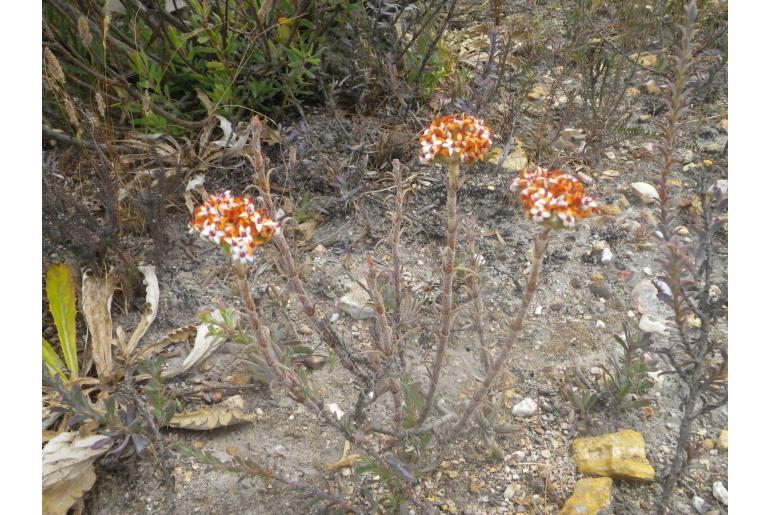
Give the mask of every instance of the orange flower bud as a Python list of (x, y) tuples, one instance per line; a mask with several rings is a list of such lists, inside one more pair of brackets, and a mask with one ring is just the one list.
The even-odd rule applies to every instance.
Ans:
[(233, 197), (230, 191), (226, 192), (212, 195), (207, 198), (204, 203), (195, 208), (192, 219), (189, 225), (191, 233), (197, 232), (205, 240), (210, 241), (222, 246), (231, 256), (233, 260), (243, 263), (252, 262), (257, 248), (269, 240), (280, 231), (280, 224), (271, 220), (264, 209), (256, 209), (252, 198), (248, 196), (240, 197)]
[(464, 115), (447, 115), (434, 119), (429, 126), (420, 134), (420, 161), (425, 164), (434, 161), (453, 161), (463, 163), (483, 160), (486, 152), (491, 145), (491, 132), (484, 124), (482, 120)]
[(524, 207), (525, 216), (535, 221), (555, 228), (574, 227), (577, 220), (593, 215), (598, 207), (596, 201), (590, 197), (584, 195), (583, 185), (577, 178), (560, 170), (551, 170), (547, 171), (539, 167), (534, 169), (522, 170), (519, 176), (512, 181), (511, 189), (517, 191), (519, 199)]

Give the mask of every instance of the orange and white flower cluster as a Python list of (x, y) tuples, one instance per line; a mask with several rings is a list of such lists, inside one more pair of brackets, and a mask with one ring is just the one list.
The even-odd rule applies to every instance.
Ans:
[(233, 196), (229, 190), (225, 192), (211, 195), (200, 205), (195, 208), (192, 220), (189, 225), (191, 233), (198, 232), (203, 239), (223, 246), (230, 255), (234, 261), (243, 263), (252, 262), (257, 248), (269, 240), (280, 231), (280, 224), (269, 219), (265, 209), (256, 209), (252, 198), (248, 196), (241, 197)]
[(420, 134), (420, 161), (425, 164), (435, 160), (444, 161), (456, 161), (464, 163), (483, 160), (486, 152), (491, 145), (491, 132), (484, 124), (482, 120), (464, 115), (448, 115), (434, 119), (429, 126)]
[(534, 169), (522, 170), (519, 176), (512, 181), (511, 189), (517, 191), (519, 198), (525, 209), (525, 216), (535, 221), (555, 228), (574, 227), (577, 220), (588, 217), (595, 213), (598, 206), (597, 202), (584, 194), (583, 185), (577, 178), (560, 170), (545, 170), (539, 167)]

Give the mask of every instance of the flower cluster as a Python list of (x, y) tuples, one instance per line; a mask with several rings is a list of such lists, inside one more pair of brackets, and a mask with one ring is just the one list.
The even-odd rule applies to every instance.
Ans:
[(543, 223), (555, 228), (574, 227), (577, 219), (585, 218), (591, 216), (598, 207), (596, 201), (589, 197), (584, 195), (583, 186), (575, 177), (560, 170), (545, 170), (539, 167), (534, 169), (522, 170), (519, 176), (512, 181), (511, 189), (518, 191), (519, 198), (525, 209), (525, 216), (539, 223)]
[(429, 126), (420, 134), (420, 162), (426, 163), (436, 160), (467, 162), (483, 160), (485, 153), (491, 145), (491, 132), (484, 124), (482, 120), (464, 115), (448, 115), (434, 119)]
[(280, 224), (271, 220), (264, 209), (256, 209), (252, 198), (247, 196), (241, 197), (233, 196), (229, 190), (223, 193), (211, 195), (200, 205), (195, 208), (192, 220), (189, 225), (191, 233), (198, 232), (202, 238), (222, 246), (229, 252), (234, 261), (244, 263), (253, 261), (256, 248), (269, 240), (280, 231)]

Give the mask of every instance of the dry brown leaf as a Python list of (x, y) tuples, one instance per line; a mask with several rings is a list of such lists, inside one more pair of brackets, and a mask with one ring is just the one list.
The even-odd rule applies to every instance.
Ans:
[(361, 461), (361, 457), (358, 453), (354, 453), (347, 456), (333, 463), (324, 465), (324, 468), (329, 471), (335, 471), (347, 467), (353, 467)]
[(204, 187), (205, 179), (204, 175), (197, 175), (189, 180), (185, 188), (184, 196), (186, 205), (190, 213), (193, 214), (196, 203), (193, 193), (195, 190), (203, 198), (207, 197), (208, 194)]
[(166, 347), (172, 344), (186, 342), (192, 335), (196, 334), (197, 326), (193, 325), (189, 325), (175, 329), (158, 341), (144, 348), (131, 359), (135, 362), (143, 361), (163, 350)]
[(144, 335), (149, 327), (153, 322), (157, 314), (159, 299), (159, 289), (158, 280), (155, 271), (155, 267), (151, 265), (138, 266), (138, 268), (144, 276), (144, 284), (146, 288), (146, 299), (143, 314), (129, 341), (124, 351), (125, 357), (130, 357), (133, 353), (139, 341)]
[(223, 427), (245, 422), (254, 422), (257, 418), (256, 414), (248, 413), (243, 413), (244, 402), (241, 396), (236, 395), (213, 407), (204, 407), (195, 411), (179, 413), (172, 418), (169, 424), (172, 427), (193, 430), (211, 430), (216, 428)]
[[(211, 331), (213, 324), (208, 324), (204, 323), (197, 326), (197, 332), (194, 347), (190, 353), (178, 368), (164, 372), (162, 375), (165, 378), (173, 377), (182, 373), (201, 363), (217, 350), (227, 340), (226, 336), (212, 335)], [(211, 315), (212, 319), (217, 322), (223, 322), (224, 320), (219, 310), (214, 310)], [(233, 314), (234, 323), (237, 323), (237, 314)]]
[(261, 141), (269, 145), (281, 144), (282, 138), (280, 131), (272, 128), (264, 124), (261, 131), (260, 136)]
[[(518, 139), (514, 139), (514, 147), (503, 162), (501, 166), (508, 171), (516, 173), (528, 166), (529, 162), (522, 143)], [(495, 164), (498, 164), (503, 154), (503, 148), (495, 147), (489, 151), (487, 160)]]
[(92, 488), (96, 480), (96, 476), (93, 464), (90, 464), (82, 473), (74, 478), (63, 481), (47, 489), (43, 489), (42, 508), (43, 515), (66, 515), (71, 507), (78, 501)]
[(82, 306), (85, 319), (89, 330), (92, 355), (98, 376), (103, 381), (108, 382), (113, 371), (112, 349), (113, 341), (113, 329), (110, 311), (112, 298), (118, 283), (118, 277), (109, 271), (103, 279), (97, 278), (90, 270), (86, 270), (83, 275), (82, 284)]
[(84, 493), (91, 489), (96, 479), (93, 464), (94, 460), (108, 451), (111, 447), (112, 440), (106, 436), (95, 435), (84, 438), (78, 438), (77, 432), (66, 432), (58, 435), (49, 441), (43, 449), (42, 469), (43, 509), (43, 514), (66, 514), (70, 507), (81, 498)]

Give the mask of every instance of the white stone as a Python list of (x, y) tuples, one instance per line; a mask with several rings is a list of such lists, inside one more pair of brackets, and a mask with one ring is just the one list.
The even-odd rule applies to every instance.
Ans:
[(656, 319), (645, 313), (641, 318), (639, 322), (638, 327), (641, 331), (665, 335), (667, 330), (665, 322)]
[(341, 420), (344, 415), (344, 413), (336, 403), (331, 403), (326, 406), (326, 407), (330, 412), (336, 416), (338, 420)]
[(720, 191), (723, 196), (727, 196), (728, 194), (728, 181), (723, 179), (721, 180), (717, 180), (713, 186), (712, 185), (712, 189), (716, 189)]
[(724, 505), (728, 505), (728, 490), (726, 489), (721, 481), (713, 482), (713, 494), (716, 499)]
[(602, 264), (608, 264), (612, 261), (613, 257), (613, 255), (610, 249), (606, 247), (602, 250), (600, 260)]
[(375, 315), (374, 308), (368, 305), (368, 295), (358, 284), (351, 284), (349, 287), (349, 292), (338, 300), (337, 307), (345, 312), (355, 320), (362, 320), (371, 318)]
[(692, 499), (692, 504), (695, 509), (698, 513), (703, 514), (708, 510), (708, 505), (705, 500), (700, 497), (696, 495)]
[(595, 327), (599, 330), (604, 329), (606, 328), (606, 324), (601, 320), (597, 320), (596, 323)]
[(509, 500), (514, 497), (515, 493), (515, 485), (513, 484), (509, 484), (505, 490), (503, 495), (505, 499)]
[(658, 290), (652, 280), (647, 279), (643, 279), (634, 286), (629, 297), (630, 304), (641, 314), (654, 315), (657, 319), (662, 319), (666, 313), (665, 305), (658, 298)]
[(538, 407), (536, 401), (530, 398), (526, 398), (513, 406), (512, 411), (513, 416), (519, 418), (524, 418), (532, 416), (536, 414)]
[(630, 185), (632, 189), (642, 203), (646, 204), (650, 204), (659, 199), (658, 191), (655, 187), (647, 183), (641, 182), (635, 182)]

